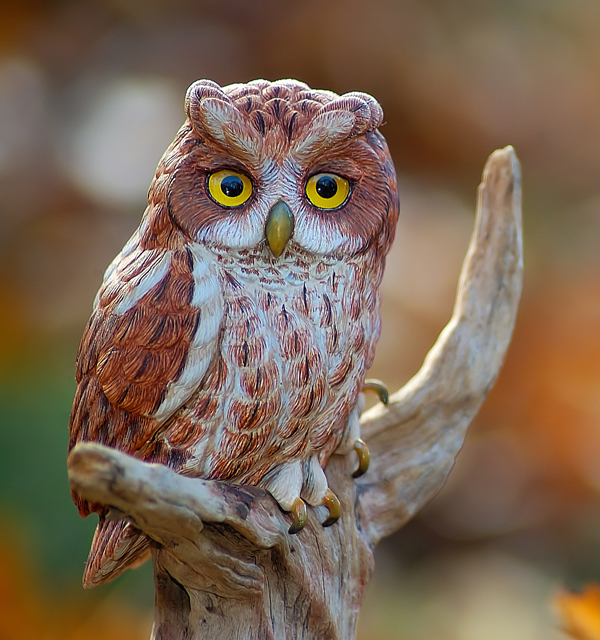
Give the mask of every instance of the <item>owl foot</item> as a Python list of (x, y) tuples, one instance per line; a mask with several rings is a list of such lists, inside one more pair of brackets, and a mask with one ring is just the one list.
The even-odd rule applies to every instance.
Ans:
[(386, 386), (382, 381), (375, 379), (366, 379), (363, 384), (362, 391), (374, 391), (378, 396), (383, 405), (387, 405), (389, 401), (389, 392)]
[(353, 447), (357, 454), (359, 462), (358, 468), (356, 470), (352, 475), (353, 478), (358, 478), (365, 474), (369, 467), (370, 463), (370, 453), (368, 448), (366, 444), (363, 440), (359, 438), (354, 443)]
[(293, 503), (291, 511), (293, 519), (292, 525), (288, 531), (291, 534), (295, 534), (301, 531), (305, 527), (307, 520), (307, 508), (305, 503), (299, 496)]
[(322, 524), (323, 527), (328, 527), (335, 523), (339, 518), (341, 514), (341, 506), (339, 500), (335, 494), (328, 488), (323, 501), (323, 505), (327, 507), (329, 511), (329, 516)]

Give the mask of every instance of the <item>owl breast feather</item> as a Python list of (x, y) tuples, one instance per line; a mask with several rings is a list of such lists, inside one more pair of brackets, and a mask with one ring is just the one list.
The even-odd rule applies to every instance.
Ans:
[(379, 331), (378, 274), (365, 274), (364, 256), (341, 263), (289, 257), (276, 266), (253, 255), (234, 255), (219, 253), (218, 277), (222, 287), (224, 315), (217, 353), (199, 389), (174, 418), (162, 438), (172, 457), (177, 450), (183, 473), (256, 485), (278, 466), (290, 461), (317, 458), (322, 468), (340, 442), (350, 414), (356, 405), (366, 370), (372, 361)]

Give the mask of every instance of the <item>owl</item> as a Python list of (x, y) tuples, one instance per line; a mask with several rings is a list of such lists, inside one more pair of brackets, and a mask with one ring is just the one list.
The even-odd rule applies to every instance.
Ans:
[[(340, 508), (323, 471), (332, 454), (358, 451), (360, 473), (366, 469), (368, 452), (360, 439), (359, 418), (366, 371), (372, 363), (380, 330), (379, 293), (386, 255), (393, 239), (399, 208), (395, 171), (385, 140), (377, 130), (384, 116), (378, 102), (359, 91), (340, 95), (291, 80), (250, 82), (223, 87), (203, 79), (188, 88), (185, 103), (187, 119), (158, 165), (140, 226), (107, 269), (79, 348), (76, 365), (77, 390), (70, 421), (70, 446), (89, 440), (122, 450), (147, 462), (161, 463), (186, 476), (257, 486), (265, 489), (292, 518), (291, 533), (299, 531), (306, 521), (306, 504), (329, 507), (328, 526), (339, 516)], [(107, 508), (72, 495), (81, 515), (100, 514), (84, 578), (86, 588), (105, 582), (149, 557), (150, 540), (130, 523), (109, 519)]]

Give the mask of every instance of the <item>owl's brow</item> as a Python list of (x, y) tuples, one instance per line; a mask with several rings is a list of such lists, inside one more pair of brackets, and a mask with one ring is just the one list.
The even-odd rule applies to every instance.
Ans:
[(314, 168), (326, 168), (330, 170), (337, 170), (351, 179), (359, 179), (362, 175), (362, 170), (359, 163), (353, 157), (355, 143), (364, 136), (357, 136), (350, 134), (346, 135), (317, 136), (303, 140), (298, 146), (293, 145), (290, 149), (290, 154), (296, 161), (304, 166), (310, 166)]
[(311, 172), (328, 171), (340, 174), (352, 181), (359, 181), (363, 175), (363, 171), (360, 164), (350, 155), (346, 154), (338, 156), (330, 156), (323, 158), (320, 153), (315, 164), (311, 165)]
[(333, 147), (347, 143), (364, 132), (356, 132), (356, 119), (354, 114), (349, 110), (325, 111), (313, 119), (303, 133), (292, 147), (291, 151), (296, 157), (304, 162), (310, 162), (319, 157), (325, 152), (330, 152)]
[(212, 172), (221, 168), (226, 168), (247, 173), (254, 168), (252, 163), (248, 166), (248, 158), (247, 154), (240, 154), (238, 148), (232, 145), (227, 144), (227, 141), (216, 140), (209, 136), (204, 135), (198, 130), (191, 128), (191, 138), (184, 143), (187, 147), (185, 156), (180, 160), (186, 164), (191, 162), (197, 165), (200, 170), (208, 172)]

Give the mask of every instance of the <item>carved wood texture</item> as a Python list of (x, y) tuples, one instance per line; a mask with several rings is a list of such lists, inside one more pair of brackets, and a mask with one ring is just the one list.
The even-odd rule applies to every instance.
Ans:
[(426, 358), (420, 371), (390, 399), (389, 406), (378, 405), (361, 417), (362, 434), (372, 454), (369, 472), (358, 480), (351, 479), (355, 457), (333, 455), (326, 469), (329, 484), (344, 506), (340, 521), (327, 529), (318, 524), (327, 516), (324, 508), (309, 509), (309, 525), (297, 535), (288, 534), (290, 521), (266, 491), (183, 477), (161, 465), (148, 464), (99, 444), (79, 444), (69, 456), (69, 470), (72, 488), (85, 499), (110, 506), (113, 517), (126, 517), (152, 539), (157, 601), (152, 640), (257, 639), (353, 640), (362, 597), (373, 570), (373, 549), (379, 540), (397, 530), (442, 487), (461, 446), (468, 426), (496, 379), (511, 337), (522, 284), (522, 258), (520, 174), (519, 163), (511, 146), (493, 153), (486, 164), (478, 195), (478, 210), (474, 234), (462, 269), (453, 316)]

